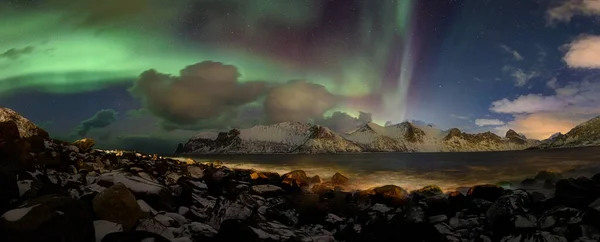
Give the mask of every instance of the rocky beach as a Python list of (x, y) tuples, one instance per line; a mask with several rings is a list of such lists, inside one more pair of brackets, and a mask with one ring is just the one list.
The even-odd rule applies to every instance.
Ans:
[(523, 181), (521, 187), (540, 186), (554, 192), (548, 195), (529, 189), (506, 189), (506, 184), (485, 184), (474, 186), (464, 193), (458, 191), (444, 192), (436, 185), (408, 191), (393, 184), (364, 190), (353, 190), (345, 185), (353, 179), (339, 173), (327, 178), (297, 170), (282, 174), (242, 169), (232, 169), (220, 162), (197, 162), (191, 159), (175, 159), (129, 151), (94, 149), (94, 140), (84, 139), (71, 143), (50, 139), (47, 133), (16, 113), (5, 111), (0, 121), (0, 214), (0, 238), (4, 241), (84, 241), (113, 242), (136, 241), (395, 241), (600, 241), (600, 173), (590, 177), (567, 178), (556, 172), (542, 171)]

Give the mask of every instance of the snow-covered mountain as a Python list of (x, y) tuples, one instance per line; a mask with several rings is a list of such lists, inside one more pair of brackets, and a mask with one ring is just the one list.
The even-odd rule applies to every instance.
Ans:
[(185, 145), (180, 144), (176, 153), (189, 155), (222, 153), (229, 154), (256, 154), (279, 153), (332, 153), (355, 152), (446, 152), (516, 150), (523, 149), (539, 144), (539, 141), (529, 140), (510, 129), (504, 138), (489, 132), (478, 134), (468, 134), (456, 129), (444, 131), (430, 125), (422, 126), (407, 122), (383, 127), (374, 123), (369, 123), (349, 133), (343, 134), (336, 133), (325, 127), (297, 122), (285, 122), (271, 125), (260, 125), (247, 129), (233, 129), (227, 132), (203, 132), (190, 139)]
[(570, 147), (593, 146), (600, 146), (600, 115), (583, 123), (575, 127), (565, 134), (564, 135), (559, 133), (552, 136), (537, 147), (535, 148), (563, 148)]

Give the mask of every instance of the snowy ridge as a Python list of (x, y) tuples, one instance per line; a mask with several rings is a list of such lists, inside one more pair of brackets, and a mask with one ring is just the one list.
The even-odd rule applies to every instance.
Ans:
[(238, 130), (234, 129), (227, 132), (214, 133), (206, 132), (195, 136), (179, 149), (177, 153), (186, 155), (219, 153), (226, 154), (257, 154), (280, 153), (333, 153), (356, 152), (449, 152), (519, 150), (528, 148), (539, 144), (539, 141), (526, 139), (514, 131), (509, 130), (504, 138), (489, 132), (478, 134), (469, 134), (456, 129), (444, 131), (430, 125), (421, 126), (406, 122), (384, 127), (371, 122), (349, 133), (343, 134), (336, 133), (325, 127), (297, 122), (286, 122), (270, 125), (258, 125), (251, 128)]
[(559, 133), (553, 135), (536, 148), (566, 148), (571, 147), (594, 146), (600, 146), (600, 115), (575, 127), (565, 134), (563, 136)]

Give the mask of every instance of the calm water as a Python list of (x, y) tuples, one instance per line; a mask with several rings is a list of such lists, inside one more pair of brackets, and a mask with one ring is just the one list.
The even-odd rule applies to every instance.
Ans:
[(249, 168), (277, 172), (281, 174), (297, 169), (305, 170), (309, 176), (318, 175), (324, 178), (329, 178), (336, 172), (340, 172), (350, 178), (352, 189), (363, 189), (381, 185), (392, 184), (400, 186), (410, 190), (428, 185), (435, 184), (446, 190), (450, 190), (485, 183), (495, 183), (501, 181), (510, 181), (517, 184), (526, 177), (534, 177), (538, 171), (550, 169), (562, 172), (566, 176), (590, 176), (600, 171), (600, 147), (564, 149), (498, 152), (450, 153), (373, 153), (351, 154), (297, 155), (220, 155), (192, 157), (199, 161), (216, 160), (222, 160), (226, 166), (234, 168)]

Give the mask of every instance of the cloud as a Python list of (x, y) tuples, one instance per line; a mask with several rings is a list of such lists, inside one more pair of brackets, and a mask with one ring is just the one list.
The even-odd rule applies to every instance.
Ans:
[(583, 122), (600, 114), (600, 83), (595, 81), (599, 76), (592, 75), (579, 82), (574, 82), (561, 86), (554, 84), (554, 95), (529, 94), (520, 96), (513, 100), (505, 99), (494, 101), (489, 110), (498, 113), (512, 114), (514, 119), (503, 126), (497, 128), (498, 131), (505, 131), (509, 129), (513, 129), (522, 132), (529, 137), (539, 139), (545, 139), (550, 135), (557, 132), (567, 132), (575, 126)]
[(539, 73), (535, 71), (524, 71), (523, 69), (514, 67), (512, 66), (506, 65), (501, 69), (505, 72), (510, 73), (510, 76), (513, 77), (513, 78), (515, 82), (515, 86), (520, 87), (521, 87), (527, 84), (532, 78), (536, 77), (540, 74)]
[(557, 22), (569, 22), (575, 15), (590, 16), (596, 15), (600, 15), (600, 0), (567, 0), (559, 4), (548, 9), (546, 13), (547, 24), (553, 24)]
[(529, 94), (520, 96), (517, 99), (511, 100), (505, 98), (501, 100), (494, 101), (491, 105), (490, 110), (497, 113), (531, 113), (543, 111), (550, 111), (562, 109), (566, 106), (565, 102), (559, 98), (555, 96), (545, 96), (538, 94)]
[[(600, 69), (600, 36), (585, 35), (581, 36), (565, 46), (568, 50), (563, 58), (567, 65), (572, 68), (581, 68)], [(599, 3), (600, 6), (600, 0)]]
[(102, 128), (106, 127), (113, 123), (117, 121), (117, 116), (116, 118), (117, 113), (115, 110), (109, 109), (101, 109), (90, 118), (83, 121), (75, 128), (74, 133), (79, 136), (82, 137), (88, 134), (89, 131), (93, 129)]
[(513, 59), (517, 61), (523, 60), (524, 59), (521, 54), (517, 51), (505, 45), (500, 45), (500, 46), (503, 50), (511, 55), (512, 55)]
[(327, 127), (334, 131), (338, 132), (342, 132), (342, 133), (351, 131), (367, 123), (372, 121), (372, 114), (364, 112), (359, 112), (359, 116), (357, 118), (353, 117), (348, 114), (344, 112), (336, 111), (329, 117), (324, 118), (315, 120), (315, 124)]
[(546, 86), (552, 89), (556, 89), (558, 86), (558, 81), (556, 77), (552, 77), (546, 84)]
[(145, 71), (129, 90), (132, 96), (139, 99), (145, 109), (169, 123), (177, 125), (195, 125), (206, 119), (214, 119), (239, 107), (255, 101), (267, 92), (267, 83), (258, 81), (246, 82), (242, 83), (238, 81), (239, 73), (235, 66), (209, 61), (205, 61), (188, 66), (181, 70), (179, 76), (172, 76), (160, 73), (154, 70)]
[(458, 119), (465, 120), (469, 120), (469, 117), (465, 116), (458, 115), (454, 114), (450, 114), (451, 117)]
[(304, 81), (290, 81), (288, 83), (275, 87), (268, 92), (264, 104), (265, 112), (269, 121), (274, 122), (295, 121), (304, 122), (322, 118), (324, 113), (336, 106), (338, 98), (327, 90), (323, 85), (311, 83)]
[(5, 58), (5, 59), (16, 60), (25, 55), (32, 53), (35, 49), (35, 47), (31, 46), (25, 46), (27, 47), (19, 48), (12, 48), (2, 53), (0, 53), (0, 59)]
[(498, 119), (476, 119), (475, 122), (476, 125), (479, 126), (496, 126), (502, 125), (506, 124), (502, 121)]

